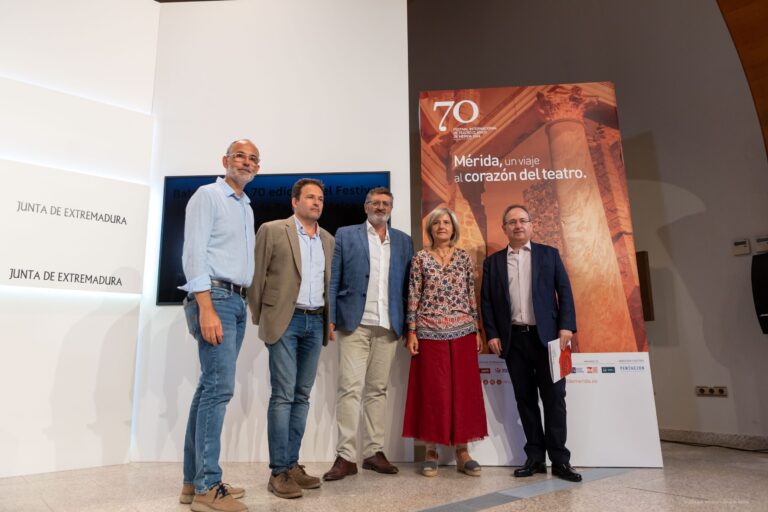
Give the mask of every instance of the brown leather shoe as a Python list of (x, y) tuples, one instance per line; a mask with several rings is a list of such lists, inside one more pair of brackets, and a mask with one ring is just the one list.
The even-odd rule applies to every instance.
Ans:
[[(195, 496), (195, 489), (193, 484), (183, 484), (183, 485), (179, 500), (183, 504), (191, 504)], [(245, 489), (232, 486), (226, 483), (223, 483), (227, 491), (234, 499), (239, 499), (245, 496)]]
[(194, 512), (245, 512), (248, 510), (246, 506), (231, 496), (222, 483), (209, 490), (207, 494), (196, 494), (191, 504), (191, 510)]
[(318, 478), (307, 474), (303, 465), (298, 464), (287, 470), (287, 472), (296, 483), (303, 489), (315, 489), (321, 487), (321, 480)]
[(303, 497), (303, 492), (301, 488), (286, 471), (276, 475), (271, 475), (268, 484), (268, 490), (278, 497), (288, 499)]
[(398, 473), (399, 469), (388, 461), (386, 457), (382, 451), (378, 451), (372, 456), (364, 459), (362, 468), (376, 471), (376, 472), (384, 474), (394, 474)]
[(340, 480), (349, 475), (354, 475), (358, 472), (356, 463), (350, 462), (338, 455), (330, 470), (323, 475), (323, 480), (329, 481)]

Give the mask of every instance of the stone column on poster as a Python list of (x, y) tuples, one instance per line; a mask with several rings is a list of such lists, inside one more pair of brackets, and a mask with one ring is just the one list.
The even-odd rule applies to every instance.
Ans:
[(592, 132), (588, 140), (608, 224), (617, 258), (622, 274), (622, 280), (633, 326), (638, 351), (647, 351), (647, 343), (638, 275), (637, 265), (625, 171), (621, 151), (620, 135), (618, 130), (599, 124)]
[[(584, 96), (579, 86), (557, 86), (537, 95), (538, 106), (548, 123), (546, 127), (553, 169), (581, 169), (586, 176), (581, 179), (568, 179), (558, 180), (555, 187), (563, 230), (564, 255), (571, 280), (577, 313), (579, 347), (582, 352), (633, 352), (637, 350), (633, 328), (605, 213), (591, 158), (583, 120), (585, 111), (597, 103), (596, 99)], [(580, 308), (582, 304), (591, 306)]]

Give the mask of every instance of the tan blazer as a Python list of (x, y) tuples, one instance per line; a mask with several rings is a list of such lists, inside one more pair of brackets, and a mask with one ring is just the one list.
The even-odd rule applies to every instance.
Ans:
[[(294, 217), (273, 221), (262, 224), (256, 234), (255, 249), (255, 271), (252, 285), (248, 290), (248, 301), (253, 323), (259, 325), (259, 337), (268, 344), (275, 344), (285, 332), (294, 313), (301, 282), (301, 258), (299, 240)], [(329, 313), (328, 290), (334, 246), (334, 237), (320, 227), (319, 232), (325, 259), (325, 285), (324, 289), (325, 309), (323, 345), (328, 343), (328, 317)]]

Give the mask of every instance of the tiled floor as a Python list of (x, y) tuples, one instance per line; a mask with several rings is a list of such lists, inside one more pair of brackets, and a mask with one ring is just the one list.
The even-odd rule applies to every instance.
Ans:
[[(268, 469), (265, 464), (234, 463), (224, 465), (225, 480), (246, 487), (244, 502), (251, 511), (304, 511), (315, 512), (338, 511), (389, 512), (431, 509), (435, 511), (543, 511), (552, 512), (677, 511), (716, 512), (725, 511), (768, 511), (768, 454), (743, 452), (718, 448), (702, 448), (663, 443), (665, 469), (583, 469), (584, 483), (572, 484), (544, 475), (514, 480), (511, 467), (486, 467), (479, 479), (456, 473), (455, 467), (441, 467), (437, 478), (420, 477), (414, 464), (401, 464), (401, 474), (392, 476), (363, 471), (342, 481), (325, 483), (320, 490), (309, 491), (299, 500), (281, 500), (267, 492)], [(127, 465), (0, 479), (0, 511), (60, 512), (71, 511), (172, 511), (187, 512), (188, 506), (178, 504), (181, 468), (179, 463), (135, 463)], [(320, 475), (331, 465), (326, 463), (309, 463), (306, 468), (311, 474)]]

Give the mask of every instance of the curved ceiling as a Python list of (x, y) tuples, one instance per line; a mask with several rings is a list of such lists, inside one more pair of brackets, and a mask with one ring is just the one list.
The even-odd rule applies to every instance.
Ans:
[(761, 126), (765, 147), (768, 155), (768, 29), (768, 3), (764, 0), (718, 0), (718, 4), (725, 20), (738, 53), (752, 94)]

